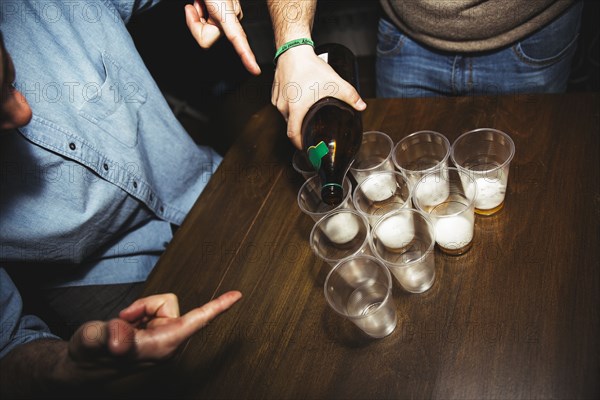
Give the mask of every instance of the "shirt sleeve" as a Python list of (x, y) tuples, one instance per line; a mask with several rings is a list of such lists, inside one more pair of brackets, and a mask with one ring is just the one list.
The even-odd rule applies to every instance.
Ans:
[(47, 326), (42, 320), (35, 316), (22, 314), (23, 308), (22, 300), (18, 290), (4, 269), (0, 267), (0, 359), (5, 356), (17, 346), (36, 340), (45, 339), (60, 339), (52, 334)]

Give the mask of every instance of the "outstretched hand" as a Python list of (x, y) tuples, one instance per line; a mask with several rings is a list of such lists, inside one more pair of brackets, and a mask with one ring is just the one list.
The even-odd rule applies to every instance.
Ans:
[(239, 0), (194, 0), (193, 5), (189, 4), (185, 6), (186, 23), (190, 31), (197, 42), (202, 48), (209, 48), (224, 34), (232, 44), (234, 48), (240, 57), (245, 68), (251, 73), (255, 75), (259, 75), (261, 71), (254, 54), (251, 49), (246, 35), (240, 23), (243, 15)]
[(181, 316), (177, 298), (174, 294), (161, 294), (139, 299), (120, 312), (119, 318), (108, 321), (92, 321), (81, 326), (69, 341), (69, 356), (76, 364), (90, 366), (117, 367), (124, 361), (130, 364), (138, 364), (153, 363), (171, 357), (180, 345), (193, 334), (204, 327), (214, 318), (228, 309), (242, 297), (239, 291), (230, 291), (200, 307), (196, 308)]

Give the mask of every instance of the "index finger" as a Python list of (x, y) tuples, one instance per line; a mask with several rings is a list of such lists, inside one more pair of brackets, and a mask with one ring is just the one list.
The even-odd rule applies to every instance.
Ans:
[(241, 292), (237, 291), (230, 291), (223, 294), (217, 298), (201, 306), (190, 311), (180, 318), (183, 320), (182, 329), (180, 333), (182, 337), (186, 337), (190, 336), (194, 333), (208, 324), (212, 320), (235, 304), (242, 296)]
[(251, 73), (255, 75), (260, 75), (261, 70), (256, 60), (256, 58), (250, 46), (245, 33), (237, 17), (235, 18), (224, 18), (221, 22), (221, 27), (226, 36), (233, 46), (235, 50), (240, 57), (245, 68)]

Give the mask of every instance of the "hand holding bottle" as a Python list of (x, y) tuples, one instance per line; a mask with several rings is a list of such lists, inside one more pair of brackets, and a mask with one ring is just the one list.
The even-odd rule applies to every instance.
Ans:
[[(307, 111), (301, 126), (301, 135), (302, 147), (320, 179), (322, 201), (333, 206), (340, 204), (345, 196), (343, 185), (344, 178), (353, 162), (362, 142), (362, 121), (361, 112), (342, 100), (332, 96), (325, 96), (314, 103)], [(358, 86), (358, 71), (355, 56), (349, 48), (337, 43), (328, 43), (315, 48), (315, 52), (322, 61), (327, 63), (343, 80), (353, 88)]]
[(302, 122), (309, 108), (320, 99), (329, 96), (337, 98), (351, 105), (358, 111), (364, 110), (366, 105), (355, 88), (337, 74), (333, 68), (315, 54), (314, 48), (308, 46), (299, 46), (288, 50), (278, 58), (272, 91), (271, 100), (287, 121), (287, 135), (297, 148), (301, 148), (301, 130)]

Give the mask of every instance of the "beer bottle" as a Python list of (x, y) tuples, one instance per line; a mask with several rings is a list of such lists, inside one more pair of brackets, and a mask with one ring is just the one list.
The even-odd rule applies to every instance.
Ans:
[[(321, 197), (324, 202), (331, 205), (336, 205), (341, 203), (344, 197), (343, 188), (343, 181), (360, 147), (362, 140), (362, 118), (361, 113), (348, 104), (334, 97), (324, 97), (312, 105), (308, 111), (303, 121), (301, 130), (302, 138), (302, 147), (307, 153), (308, 158), (319, 175), (321, 186)], [(315, 51), (318, 56), (327, 62), (346, 81), (358, 89), (358, 82), (356, 60), (351, 50), (340, 44), (332, 43), (317, 47)]]

